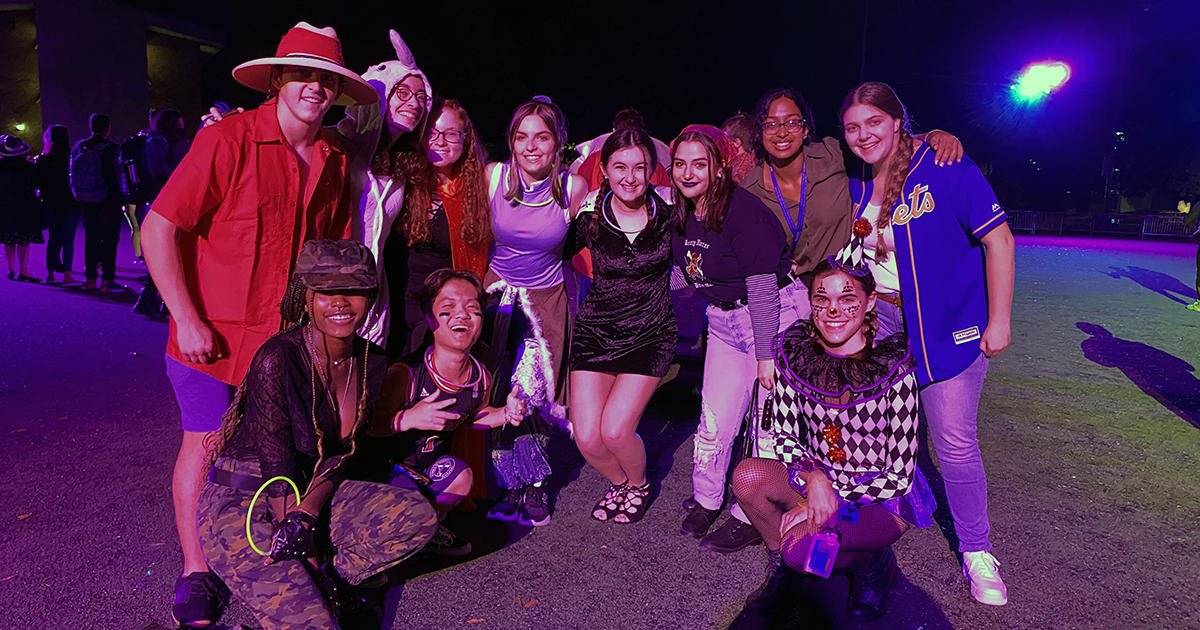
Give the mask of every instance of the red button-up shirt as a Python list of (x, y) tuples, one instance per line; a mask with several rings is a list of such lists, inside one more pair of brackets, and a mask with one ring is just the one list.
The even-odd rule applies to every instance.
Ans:
[(178, 352), (176, 322), (171, 321), (167, 355), (228, 384), (240, 384), (259, 346), (280, 328), (279, 306), (302, 244), (309, 239), (341, 239), (350, 237), (351, 215), (347, 191), (348, 163), (342, 148), (323, 128), (316, 137), (307, 183), (301, 180), (298, 159), (283, 137), (277, 118), (275, 99), (252, 111), (228, 118), (199, 132), (190, 150), (153, 203), (152, 210), (180, 228), (179, 243), (188, 291), (203, 321), (215, 330), (222, 358), (206, 365), (187, 363)]

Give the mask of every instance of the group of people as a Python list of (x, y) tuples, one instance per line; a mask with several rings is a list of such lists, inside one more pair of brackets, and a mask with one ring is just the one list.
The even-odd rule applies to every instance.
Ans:
[[(909, 526), (928, 527), (934, 502), (915, 461), (918, 425), (926, 422), (938, 455), (972, 593), (983, 604), (1008, 601), (989, 539), (986, 481), (974, 429), (986, 363), (1009, 344), (1014, 248), (1003, 212), (985, 179), (949, 133), (912, 134), (906, 110), (888, 85), (865, 82), (847, 96), (839, 114), (846, 143), (863, 164), (849, 172), (839, 139), (817, 136), (811, 108), (794, 89), (771, 90), (752, 111), (719, 127), (690, 124), (669, 145), (650, 138), (639, 116), (625, 112), (577, 165), (565, 165), (566, 118), (551, 98), (537, 97), (516, 107), (507, 134), (508, 161), (489, 164), (463, 104), (437, 96), (397, 32), (390, 33), (397, 56), (356, 74), (345, 67), (335, 31), (300, 22), (282, 38), (275, 56), (238, 65), (233, 77), (270, 97), (251, 111), (212, 114), (140, 225), (147, 265), (171, 317), (166, 363), (185, 429), (172, 485), (184, 565), (172, 612), (181, 626), (211, 626), (232, 594), (249, 606), (265, 628), (337, 628), (387, 586), (387, 570), (419, 551), (465, 554), (470, 546), (439, 523), (449, 510), (481, 495), (485, 444), (502, 494), (488, 510), (488, 517), (541, 527), (551, 520), (546, 486), (551, 431), (565, 425), (585, 458), (609, 481), (590, 516), (621, 525), (640, 522), (656, 498), (637, 424), (675, 356), (677, 329), (669, 292), (690, 285), (708, 304), (701, 415), (693, 447), (693, 492), (680, 530), (719, 552), (765, 544), (771, 575), (747, 603), (765, 616), (777, 615), (795, 576), (848, 574), (854, 583), (847, 611), (862, 620), (881, 617), (898, 572), (890, 546)], [(714, 530), (731, 484), (737, 502), (728, 521)], [(333, 105), (347, 106), (336, 128), (321, 125)], [(590, 288), (569, 292), (567, 279), (589, 275)]]
[[(149, 126), (118, 144), (109, 139), (112, 133), (110, 117), (97, 113), (88, 118), (90, 136), (71, 146), (66, 126), (53, 124), (43, 132), (41, 154), (30, 157), (32, 146), (12, 134), (0, 136), (0, 238), (5, 246), (9, 280), (76, 287), (85, 291), (120, 292), (128, 289), (116, 282), (116, 259), (122, 219), (127, 219), (132, 229), (134, 250), (140, 257), (139, 226), (155, 196), (191, 145), (184, 135), (184, 119), (176, 109), (158, 108), (151, 111)], [(85, 229), (85, 275), (81, 281), (75, 277), (73, 269), (76, 234), (81, 218)], [(29, 273), (30, 244), (46, 244), (46, 276), (42, 278)]]

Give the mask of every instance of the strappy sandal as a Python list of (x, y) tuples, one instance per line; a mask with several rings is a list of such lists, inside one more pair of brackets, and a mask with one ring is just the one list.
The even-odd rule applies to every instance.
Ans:
[(624, 499), (619, 511), (613, 519), (616, 522), (624, 524), (636, 523), (642, 519), (651, 502), (652, 488), (648, 480), (643, 486), (626, 486)]
[(600, 521), (608, 521), (613, 519), (621, 510), (625, 500), (628, 487), (626, 483), (619, 484), (611, 484), (610, 488), (606, 494), (596, 505), (592, 513), (593, 518)]

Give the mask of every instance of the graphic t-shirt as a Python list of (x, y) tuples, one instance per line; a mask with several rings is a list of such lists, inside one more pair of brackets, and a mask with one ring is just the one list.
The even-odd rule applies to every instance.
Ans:
[(705, 300), (715, 305), (743, 300), (747, 297), (745, 278), (755, 275), (774, 273), (781, 278), (785, 278), (791, 266), (784, 232), (779, 222), (767, 207), (756, 196), (738, 187), (732, 196), (728, 213), (720, 233), (705, 230), (703, 218), (688, 217), (684, 235), (674, 234), (672, 257), (675, 264), (682, 272), (688, 283), (695, 287)]
[[(970, 366), (980, 355), (979, 340), (988, 323), (983, 236), (1006, 221), (1006, 215), (989, 184), (973, 161), (964, 156), (962, 162), (941, 167), (934, 164), (933, 153), (928, 144), (924, 144), (914, 153), (901, 197), (891, 211), (906, 327), (918, 365), (917, 374), (921, 385), (952, 378)], [(855, 213), (871, 198), (872, 186), (861, 172), (850, 180)]]

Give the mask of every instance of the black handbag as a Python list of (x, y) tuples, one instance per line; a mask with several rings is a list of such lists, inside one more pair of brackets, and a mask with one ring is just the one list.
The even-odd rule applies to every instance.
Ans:
[(729, 471), (731, 479), (733, 471), (742, 460), (756, 457), (757, 438), (760, 430), (771, 431), (773, 424), (773, 398), (768, 394), (760, 413), (759, 400), (759, 387), (756, 379), (752, 386), (752, 393), (749, 405), (734, 443)]

